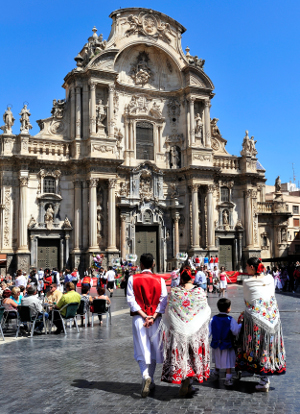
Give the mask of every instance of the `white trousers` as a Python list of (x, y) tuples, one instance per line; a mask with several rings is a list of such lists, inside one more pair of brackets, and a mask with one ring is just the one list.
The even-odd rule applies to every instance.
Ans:
[[(158, 318), (151, 327), (147, 328), (143, 327), (144, 319), (140, 316), (134, 316), (132, 319), (133, 341), (134, 345), (134, 357), (136, 361), (143, 361), (147, 364), (151, 364), (151, 360), (153, 360), (157, 363), (163, 363), (163, 350), (162, 343), (159, 347), (160, 335), (155, 335), (157, 331), (161, 318)], [(151, 341), (151, 337), (154, 335), (156, 336)]]

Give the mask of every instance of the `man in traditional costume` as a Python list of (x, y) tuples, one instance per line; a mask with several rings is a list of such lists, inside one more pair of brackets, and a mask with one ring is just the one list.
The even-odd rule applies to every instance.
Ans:
[(144, 398), (148, 396), (150, 389), (154, 388), (154, 374), (157, 363), (163, 363), (163, 352), (160, 343), (160, 335), (157, 335), (161, 319), (161, 316), (165, 311), (167, 303), (167, 291), (164, 279), (152, 273), (152, 269), (154, 266), (154, 259), (151, 253), (144, 253), (140, 258), (141, 273), (129, 277), (127, 288), (127, 301), (130, 307), (130, 313), (133, 318), (132, 322), (134, 349), (134, 359), (138, 362), (142, 376), (142, 385), (141, 396)]

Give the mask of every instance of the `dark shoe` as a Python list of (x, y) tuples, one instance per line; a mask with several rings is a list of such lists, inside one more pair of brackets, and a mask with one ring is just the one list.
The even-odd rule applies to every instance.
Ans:
[(188, 393), (190, 382), (189, 378), (186, 378), (181, 384), (181, 386), (179, 390), (179, 396), (181, 397), (185, 397)]
[(61, 334), (62, 330), (58, 330), (58, 329), (52, 334), (56, 335)]

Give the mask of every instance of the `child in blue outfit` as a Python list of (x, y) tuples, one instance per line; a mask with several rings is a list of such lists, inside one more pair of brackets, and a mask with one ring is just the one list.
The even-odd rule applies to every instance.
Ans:
[(222, 298), (216, 303), (220, 313), (212, 318), (209, 326), (210, 334), (212, 337), (211, 345), (212, 349), (212, 361), (215, 362), (215, 370), (213, 371), (211, 376), (216, 379), (219, 378), (219, 369), (226, 369), (226, 376), (225, 385), (229, 386), (233, 385), (231, 369), (235, 367), (236, 354), (233, 345), (234, 336), (238, 335), (241, 329), (242, 325), (237, 323), (234, 318), (228, 315), (231, 310), (231, 301), (226, 298)]

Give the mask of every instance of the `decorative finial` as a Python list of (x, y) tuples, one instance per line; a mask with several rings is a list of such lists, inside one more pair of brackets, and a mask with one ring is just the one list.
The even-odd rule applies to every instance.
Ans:
[(248, 134), (248, 130), (246, 130), (245, 133), (247, 138), (249, 138)]
[(99, 38), (98, 37), (97, 32), (97, 28), (94, 26), (92, 30), (93, 32), (93, 36), (91, 36), (95, 39)]
[(185, 50), (186, 52), (186, 56), (191, 56), (189, 52), (190, 50), (191, 49), (187, 46)]

